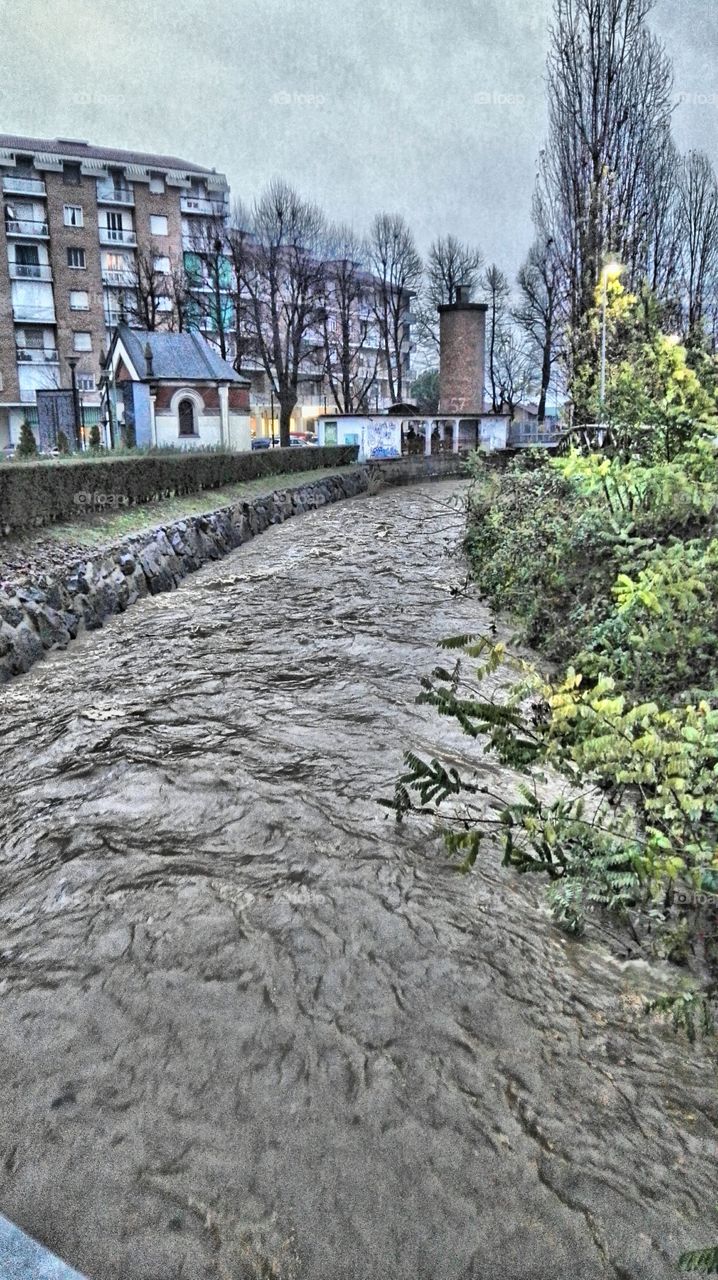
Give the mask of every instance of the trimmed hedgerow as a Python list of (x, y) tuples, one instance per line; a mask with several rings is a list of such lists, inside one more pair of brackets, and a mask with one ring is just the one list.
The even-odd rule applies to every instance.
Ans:
[(14, 462), (0, 466), (0, 527), (7, 532), (21, 529), (121, 503), (138, 504), (173, 496), (215, 489), (230, 484), (295, 472), (344, 466), (356, 461), (358, 452), (355, 446), (288, 448), (245, 453), (197, 452), (162, 452), (132, 456), (106, 456), (47, 462), (26, 463)]

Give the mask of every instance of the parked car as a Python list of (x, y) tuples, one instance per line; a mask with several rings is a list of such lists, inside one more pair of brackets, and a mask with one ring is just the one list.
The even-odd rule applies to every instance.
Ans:
[(306, 433), (291, 433), (290, 438), (290, 442), (291, 446), (300, 446), (302, 447), (315, 444), (317, 438)]
[(266, 437), (257, 437), (252, 440), (251, 445), (252, 450), (261, 450), (270, 448), (272, 443), (270, 439)]

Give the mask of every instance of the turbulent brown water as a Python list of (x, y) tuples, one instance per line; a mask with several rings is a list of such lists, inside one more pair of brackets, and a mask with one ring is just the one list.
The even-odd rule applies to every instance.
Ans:
[(641, 993), (661, 986), (666, 975), (612, 959), (606, 946), (569, 943), (549, 924), (538, 886), (506, 874), (489, 858), (475, 876), (460, 878), (446, 864), (437, 841), (413, 826), (397, 830), (381, 809), (407, 746), (465, 754), (468, 740), (414, 703), (418, 674), (432, 670), (440, 637), (488, 625), (478, 601), (452, 595), (456, 521), (443, 505), (451, 491), (443, 484), (339, 504), (277, 527), (167, 595), (149, 599), (2, 692), (2, 795), (0, 1209), (95, 1280), (196, 1280), (272, 1276), (310, 1280), (654, 1280), (676, 1275), (676, 1253), (718, 1236), (709, 1218), (717, 1193), (715, 1061), (638, 1016)]

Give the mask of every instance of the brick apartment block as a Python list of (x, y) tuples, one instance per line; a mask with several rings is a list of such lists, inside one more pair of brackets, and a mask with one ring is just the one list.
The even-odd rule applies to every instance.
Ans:
[[(68, 358), (76, 358), (77, 385), (89, 420), (96, 419), (99, 405), (100, 356), (131, 294), (139, 253), (155, 259), (159, 272), (175, 269), (210, 218), (228, 213), (229, 189), (224, 175), (177, 158), (91, 146), (85, 142), (61, 139), (52, 140), (0, 135), (0, 179), (4, 212), (0, 250), (0, 450), (17, 440), (23, 418), (36, 421), (35, 394), (38, 389), (72, 386)], [(162, 302), (171, 309), (170, 297)]]

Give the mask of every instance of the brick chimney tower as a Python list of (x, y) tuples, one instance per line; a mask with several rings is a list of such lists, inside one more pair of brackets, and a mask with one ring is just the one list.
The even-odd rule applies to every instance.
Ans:
[(468, 289), (459, 286), (456, 291), (456, 302), (439, 307), (440, 325), (440, 397), (439, 412), (443, 414), (465, 414), (478, 416), (484, 413), (485, 349), (487, 304), (470, 302)]

